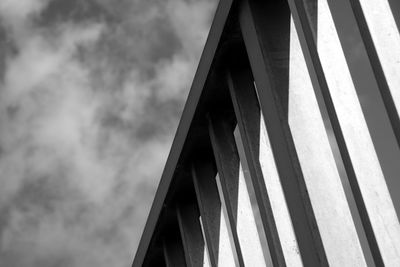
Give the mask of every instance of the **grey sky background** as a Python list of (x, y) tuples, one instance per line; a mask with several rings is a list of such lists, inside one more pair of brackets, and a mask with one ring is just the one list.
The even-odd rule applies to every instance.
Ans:
[[(173, 138), (186, 97), (200, 57), (218, 0), (0, 0), (0, 266), (21, 267), (130, 266)], [(392, 195), (398, 209), (400, 201), (399, 191), (400, 153), (390, 129), (371, 70), (346, 0), (338, 0), (333, 7), (341, 39)], [(396, 16), (400, 11), (400, 1), (391, 1)]]
[(0, 255), (0, 267), (48, 266), (130, 266), (183, 107), (211, 22), (216, 4), (215, 0), (17, 0), (0, 0)]

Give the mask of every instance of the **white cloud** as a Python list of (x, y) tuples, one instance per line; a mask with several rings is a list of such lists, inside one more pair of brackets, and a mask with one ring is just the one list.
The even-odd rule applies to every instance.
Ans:
[(187, 91), (187, 87), (190, 82), (193, 78), (195, 69), (191, 60), (182, 56), (183, 55), (178, 55), (169, 60), (160, 62), (156, 68), (157, 73), (154, 86), (159, 88), (163, 86), (163, 90), (159, 90), (157, 91), (159, 99), (166, 101), (170, 100), (172, 98), (185, 99)]
[(188, 1), (182, 0), (178, 0), (174, 1), (168, 1), (167, 7), (166, 9), (175, 31), (181, 40), (186, 51), (197, 57), (199, 56), (204, 44), (205, 38), (207, 35), (215, 7), (215, 1), (206, 0), (204, 1), (196, 1), (192, 0)]

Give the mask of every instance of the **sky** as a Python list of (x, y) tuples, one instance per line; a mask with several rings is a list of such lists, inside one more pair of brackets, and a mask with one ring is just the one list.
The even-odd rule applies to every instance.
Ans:
[(216, 6), (216, 0), (0, 0), (0, 266), (21, 267), (130, 266), (184, 105), (208, 32)]
[[(130, 266), (132, 262), (172, 141), (215, 11), (217, 0), (0, 0), (0, 266), (15, 267), (81, 267)], [(400, 182), (398, 178), (400, 153), (384, 111), (381, 99), (347, 0), (331, 1), (336, 24), (373, 140), (398, 212), (400, 208)], [(390, 0), (396, 19), (400, 16), (400, 1)]]

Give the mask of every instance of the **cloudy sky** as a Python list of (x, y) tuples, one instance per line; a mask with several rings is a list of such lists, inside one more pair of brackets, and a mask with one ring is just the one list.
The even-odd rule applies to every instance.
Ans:
[(217, 1), (213, 0), (0, 0), (0, 266), (14, 267), (79, 266), (130, 266), (180, 116), (211, 22)]

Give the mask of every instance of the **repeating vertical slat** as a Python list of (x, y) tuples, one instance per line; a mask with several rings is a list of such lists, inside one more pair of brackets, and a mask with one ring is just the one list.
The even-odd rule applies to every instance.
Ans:
[[(259, 110), (255, 102), (248, 98), (256, 98), (251, 79), (246, 80), (251, 84), (238, 84), (232, 80), (232, 75), (237, 79), (243, 78), (238, 73), (228, 74), (228, 82), (230, 89), (241, 134), (246, 157), (248, 161), (250, 175), (253, 181), (255, 194), (260, 210), (260, 214), (267, 237), (268, 245), (269, 246), (272, 260), (275, 266), (286, 266), (288, 259), (285, 258), (288, 256), (283, 245), (287, 242), (286, 236), (282, 236), (282, 233), (286, 233), (291, 231), (291, 221), (289, 216), (284, 218), (279, 215), (281, 210), (285, 211), (286, 204), (280, 187), (270, 189), (265, 183), (263, 174), (260, 166), (261, 156), (259, 152), (260, 146), (259, 127), (260, 129), (260, 117)], [(278, 208), (273, 206), (276, 196), (281, 199), (280, 203), (285, 205)], [(248, 94), (243, 93), (236, 97), (238, 86), (243, 92), (248, 91)], [(249, 99), (253, 103), (244, 103), (244, 101), (250, 102)], [(275, 221), (281, 217), (282, 221)], [(295, 243), (295, 239), (288, 242)], [(271, 195), (275, 192), (276, 195)]]
[(235, 266), (237, 261), (235, 253), (235, 249), (230, 240), (230, 231), (228, 228), (228, 220), (222, 209), (215, 178), (216, 174), (214, 168), (210, 162), (202, 161), (198, 161), (197, 164), (193, 165), (192, 172), (193, 179), (197, 198), (206, 242), (209, 252), (211, 266)]
[[(308, 22), (313, 20), (308, 18), (302, 0), (289, 0), (302, 46), (311, 75), (316, 78), (321, 89), (338, 143), (357, 205), (359, 210), (376, 265), (396, 266), (400, 265), (400, 227), (372, 141), (359, 102), (346, 62), (331, 15), (328, 5), (326, 0), (318, 1), (317, 25), (313, 25), (316, 30), (314, 34)], [(315, 1), (305, 1), (307, 5)]]
[[(242, 32), (259, 96), (264, 117), (264, 121), (268, 134), (275, 164), (290, 216), (293, 221), (293, 227), (302, 261), (305, 266), (327, 266), (327, 261), (309, 198), (306, 192), (305, 180), (302, 176), (298, 160), (295, 155), (288, 125), (285, 125), (285, 113), (273, 89), (274, 84), (269, 61), (264, 59), (268, 52), (262, 45), (262, 41), (268, 40), (263, 32), (256, 28), (262, 25), (271, 25), (274, 21), (262, 21), (265, 19), (286, 16), (290, 20), (290, 14), (273, 14), (273, 7), (278, 2), (256, 1), (250, 6), (248, 1), (244, 1), (239, 17)], [(231, 73), (231, 89), (234, 105), (238, 118), (238, 123), (250, 168), (251, 164), (259, 164), (260, 114), (257, 97), (253, 87), (253, 77), (248, 69)], [(257, 174), (260, 178), (255, 183), (255, 187), (266, 188), (261, 171)], [(281, 200), (279, 195), (280, 187), (273, 189)], [(276, 210), (285, 208), (279, 205), (274, 212), (283, 212)], [(293, 252), (287, 251), (288, 255), (296, 257)], [(275, 34), (280, 33), (279, 29), (275, 29)], [(282, 225), (290, 227), (287, 223)], [(292, 239), (287, 241), (293, 243)], [(280, 185), (275, 183), (270, 185)], [(287, 231), (292, 231), (289, 227)]]
[(219, 175), (219, 182), (221, 190), (220, 197), (230, 219), (233, 236), (238, 239), (238, 247), (240, 247), (240, 256), (242, 256), (242, 261), (245, 266), (267, 266), (264, 257), (250, 200), (250, 196), (245, 183), (242, 165), (241, 165), (233, 134), (233, 129), (227, 125), (226, 120), (211, 118), (209, 126), (211, 139)]
[(203, 257), (203, 267), (211, 267), (210, 259), (209, 254), (209, 252), (207, 244), (204, 239), (205, 233), (204, 234), (204, 229), (201, 217), (199, 217), (198, 220), (200, 224), (202, 233), (203, 235), (204, 248)]
[(369, 57), (370, 58), (377, 82), (396, 136), (398, 144), (400, 142), (400, 121), (399, 117), (400, 105), (400, 48), (400, 35), (397, 28), (396, 23), (387, 0), (350, 0), (355, 16), (357, 22)]
[[(234, 135), (231, 128), (222, 123), (225, 117), (209, 123), (209, 130), (214, 156), (200, 158), (185, 149), (183, 160), (179, 154), (187, 139), (193, 144), (192, 136), (186, 136), (195, 109), (200, 110), (194, 123), (199, 127), (210, 107), (206, 102), (198, 102), (200, 95), (210, 96), (195, 88), (202, 88), (208, 78), (211, 84), (223, 84), (218, 79), (201, 68), (203, 80), (194, 81), (195, 99), (188, 104), (184, 129), (177, 137), (178, 143), (162, 183), (134, 264), (148, 266), (158, 265), (175, 266), (270, 266), (269, 258), (263, 253), (259, 233), (266, 235), (273, 266), (362, 266), (366, 265), (333, 158), (313, 88), (321, 91), (329, 116), (374, 259), (377, 266), (400, 266), (400, 226), (386, 184), (340, 44), (328, 5), (327, 0), (288, 0), (298, 33), (289, 23), (290, 15), (285, 1), (238, 0), (239, 13), (231, 13), (231, 22), (225, 32), (229, 35), (236, 25), (237, 15), (251, 66), (239, 56), (232, 60), (227, 79), (240, 134)], [(350, 0), (389, 116), (397, 139), (400, 144), (400, 123), (398, 110), (400, 103), (400, 77), (397, 72), (400, 68), (400, 36), (387, 0)], [(172, 181), (178, 159), (184, 164), (190, 162), (187, 157), (196, 160), (191, 169), (199, 210), (194, 203), (178, 203), (177, 224), (171, 225), (169, 210), (163, 208), (172, 199), (176, 200)], [(249, 195), (249, 186), (253, 186), (265, 234), (257, 228)], [(232, 1), (228, 0), (221, 7), (226, 7), (214, 28), (221, 32)], [(201, 58), (211, 64), (217, 44)], [(233, 40), (224, 36), (227, 45)], [(162, 209), (165, 216), (158, 222)], [(198, 103), (206, 105), (199, 109)], [(214, 165), (215, 158), (219, 175)], [(245, 180), (250, 177), (251, 184)]]
[[(273, 266), (271, 257), (265, 234), (265, 230), (262, 225), (256, 223), (256, 218), (255, 213), (259, 213), (259, 209), (257, 201), (254, 198), (254, 188), (251, 179), (247, 159), (246, 159), (242, 140), (239, 129), (238, 130), (237, 126), (234, 132), (235, 140), (237, 147), (240, 159), (240, 167), (239, 188), (243, 187), (245, 189), (239, 192), (239, 199), (244, 198), (246, 205), (243, 209), (244, 224), (238, 225), (238, 228), (241, 227), (245, 229), (247, 224), (254, 224), (255, 231), (258, 227), (258, 236), (256, 236), (254, 232), (253, 242), (257, 242), (256, 245), (263, 249), (264, 259), (264, 266)], [(249, 194), (253, 194), (251, 198)], [(257, 219), (260, 220), (258, 215)]]
[(289, 73), (289, 124), (309, 194), (330, 266), (362, 266), (366, 265), (360, 244), (344, 191), (325, 129), (314, 91), (294, 25), (291, 22)]
[(276, 166), (268, 135), (264, 122), (263, 116), (261, 114), (260, 121), (260, 154), (259, 158), (265, 184), (271, 200), (271, 204), (282, 246), (287, 266), (303, 266), (303, 265), (292, 223), (286, 202)]
[(193, 203), (180, 203), (177, 209), (177, 217), (183, 245), (185, 256), (187, 266), (191, 267), (195, 267), (204, 266), (205, 252), (205, 243), (203, 238), (201, 226), (199, 220), (199, 216), (197, 206)]
[(359, 102), (332, 19), (330, 11), (326, 0), (319, 1), (318, 14), (318, 24), (317, 45), (318, 51), (329, 89), (336, 112), (343, 134), (361, 193), (375, 236), (376, 241), (378, 244), (383, 262), (388, 266), (393, 266), (400, 265), (400, 227), (375, 150)]
[[(282, 248), (283, 258), (282, 266), (302, 266), (302, 261), (297, 241), (293, 227), (299, 228), (309, 222), (304, 218), (305, 213), (301, 214), (303, 222), (296, 216), (292, 217), (299, 223), (293, 226), (281, 182), (277, 169), (262, 115), (259, 114), (259, 110), (254, 110), (253, 107), (258, 108), (257, 97), (255, 93), (250, 74), (244, 74), (234, 73), (231, 75), (240, 80), (235, 87), (232, 80), (231, 86), (234, 100), (237, 112), (239, 129), (242, 129), (241, 134), (246, 156), (248, 160), (250, 175), (255, 185), (256, 198), (258, 191), (264, 197), (264, 201), (268, 201), (267, 205), (270, 205), (271, 210), (267, 212), (267, 216), (274, 216), (269, 220), (274, 220), (274, 226), (276, 227), (278, 238), (278, 248)], [(277, 248), (270, 236), (268, 236), (268, 243), (272, 254)], [(261, 218), (264, 220), (263, 215), (263, 203), (258, 199), (260, 207)], [(245, 98), (253, 98), (252, 103), (246, 102)], [(296, 214), (301, 212), (297, 206), (295, 212)], [(310, 248), (306, 246), (302, 249), (306, 250)], [(306, 257), (305, 262), (312, 259)], [(302, 205), (299, 202), (293, 204)], [(254, 180), (254, 175), (258, 178)], [(266, 196), (270, 199), (265, 200)], [(249, 91), (248, 95), (245, 91)], [(265, 227), (269, 227), (268, 223)], [(314, 243), (310, 240), (310, 244)], [(303, 240), (304, 243), (308, 240)]]
[(223, 193), (219, 195), (222, 203), (223, 203), (222, 207), (226, 209), (226, 213), (229, 220), (230, 228), (232, 231), (232, 241), (234, 242), (238, 257), (239, 265), (243, 267), (244, 261), (242, 251), (239, 247), (239, 242), (240, 234), (236, 230), (238, 215), (238, 209), (240, 205), (238, 197), (239, 190), (238, 170), (239, 160), (237, 152), (233, 143), (232, 142), (232, 137), (228, 135), (229, 127), (225, 119), (220, 114), (209, 118), (209, 132), (210, 138), (218, 172), (218, 176), (221, 181)]

